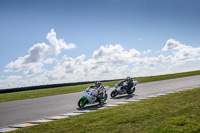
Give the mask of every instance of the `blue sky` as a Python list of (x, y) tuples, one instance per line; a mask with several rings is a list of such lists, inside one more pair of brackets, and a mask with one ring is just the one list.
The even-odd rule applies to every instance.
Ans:
[(92, 80), (113, 79), (129, 76), (133, 77), (150, 75), (154, 75), (178, 72), (196, 70), (200, 70), (200, 18), (199, 14), (200, 10), (200, 2), (196, 0), (127, 0), (37, 0), (33, 1), (29, 0), (0, 0), (0, 47), (0, 61), (0, 89), (7, 88), (55, 83), (72, 82)]

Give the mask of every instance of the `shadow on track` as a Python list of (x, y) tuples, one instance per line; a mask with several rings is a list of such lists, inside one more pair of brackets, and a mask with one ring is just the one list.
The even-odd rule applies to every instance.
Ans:
[(133, 98), (134, 96), (138, 96), (134, 94), (130, 94), (128, 95), (119, 96), (112, 98), (109, 99), (123, 99), (124, 97), (125, 100)]
[[(104, 104), (105, 105), (107, 103), (105, 103), (102, 105), (98, 104), (92, 104), (88, 105), (83, 108), (77, 108), (78, 111), (92, 110), (97, 110), (103, 107)], [(131, 94), (127, 95), (126, 93), (126, 95), (114, 97), (115, 98), (109, 98), (112, 99), (125, 99), (125, 100), (133, 98), (134, 96), (138, 96), (139, 95)]]
[(104, 104), (106, 104), (105, 102), (103, 105), (97, 104), (87, 105), (86, 107), (82, 108), (78, 108), (76, 109), (80, 111), (89, 110), (96, 110), (103, 107)]

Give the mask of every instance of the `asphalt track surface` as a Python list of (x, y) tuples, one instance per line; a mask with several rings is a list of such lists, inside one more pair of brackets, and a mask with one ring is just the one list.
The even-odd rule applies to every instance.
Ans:
[[(81, 109), (79, 109), (77, 104), (79, 100), (82, 96), (82, 92), (77, 92), (79, 93), (73, 93), (60, 95), (50, 96), (39, 98), (15, 101), (10, 102), (0, 103), (0, 128), (6, 127), (10, 125), (36, 120), (44, 118), (72, 112)], [(148, 97), (152, 97), (167, 94), (171, 92), (186, 89), (188, 89), (200, 87), (200, 75), (196, 76), (195, 76), (165, 80), (146, 83), (138, 84), (136, 87), (136, 91), (131, 95), (123, 94), (125, 95), (120, 95), (115, 98), (111, 99), (110, 95), (111, 91), (115, 88), (112, 88), (107, 92), (108, 96), (108, 98), (105, 105), (114, 103), (122, 101), (129, 99), (133, 100), (134, 99), (144, 99)], [(94, 104), (93, 105), (89, 105), (84, 109), (94, 109), (99, 107), (101, 105)]]

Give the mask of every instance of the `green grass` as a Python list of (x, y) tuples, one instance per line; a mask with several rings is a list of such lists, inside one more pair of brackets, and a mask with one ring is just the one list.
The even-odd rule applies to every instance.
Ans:
[(45, 89), (33, 90), (28, 91), (16, 92), (10, 93), (0, 94), (0, 103), (2, 102), (6, 102), (11, 101), (27, 99), (41, 97), (54, 95), (63, 94), (78, 92), (83, 91), (83, 89), (91, 85), (92, 84), (87, 84), (83, 85), (73, 86), (61, 87)]
[(123, 105), (116, 107), (111, 107), (101, 110), (99, 110), (84, 114), (72, 117), (35, 126), (29, 127), (14, 131), (11, 133), (36, 133), (40, 132), (45, 133), (93, 133), (100, 133), (104, 132), (109, 133), (109, 132), (114, 133), (129, 133), (133, 132), (140, 133), (160, 133), (177, 132), (184, 133), (182, 132), (193, 133), (199, 133), (200, 131), (200, 88), (189, 90), (171, 94), (150, 99), (143, 100)]
[(185, 77), (191, 76), (200, 75), (200, 71), (193, 71), (189, 72), (179, 73), (171, 74), (156, 76), (152, 76), (139, 78), (135, 79), (137, 80), (141, 83), (149, 82), (163, 80), (171, 79)]
[[(63, 94), (65, 94), (70, 93), (84, 91), (82, 90), (89, 86), (92, 84), (87, 84), (83, 85), (69, 86), (64, 87), (52, 88), (47, 89), (33, 90), (20, 92), (16, 92), (10, 93), (0, 94), (0, 103), (5, 102), (19, 100), (34, 98), (48, 96)], [(158, 76), (154, 76), (138, 78), (134, 79), (139, 81), (139, 83), (142, 83), (156, 81), (170, 79), (184, 77), (198, 75), (200, 75), (200, 71), (192, 71), (194, 72), (189, 72), (181, 73), (171, 74)], [(117, 83), (120, 81), (112, 81), (110, 82), (103, 82), (104, 86), (108, 86), (112, 87)]]

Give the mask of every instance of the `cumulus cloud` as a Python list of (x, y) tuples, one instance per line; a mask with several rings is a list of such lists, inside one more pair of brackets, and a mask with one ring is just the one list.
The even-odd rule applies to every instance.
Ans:
[(176, 49), (178, 45), (179, 47), (180, 43), (181, 42), (174, 40), (176, 39), (171, 39), (167, 40), (167, 41), (165, 45), (162, 50), (163, 51), (167, 51)]
[(102, 63), (114, 64), (129, 63), (133, 61), (137, 57), (140, 55), (140, 52), (134, 49), (129, 49), (131, 50), (127, 51), (119, 44), (113, 46), (111, 43), (110, 45), (102, 46), (97, 50), (95, 52), (94, 50), (93, 57), (97, 62)]
[(56, 62), (56, 58), (48, 58), (44, 60), (44, 63), (47, 64), (52, 64), (55, 60)]
[(43, 71), (43, 64), (41, 63), (37, 63), (33, 64), (33, 63), (30, 65), (24, 65), (26, 66), (24, 70), (24, 74), (28, 76), (33, 75), (35, 74)]
[(61, 50), (64, 49), (68, 50), (69, 49), (76, 48), (76, 45), (72, 43), (71, 43), (67, 45), (64, 40), (65, 39), (57, 39), (56, 36), (56, 31), (55, 33), (54, 29), (50, 29), (52, 30), (47, 34), (46, 38), (50, 43), (50, 45), (48, 51), (49, 54), (57, 55), (60, 54)]
[(39, 62), (37, 63), (24, 63), (25, 60), (24, 59), (26, 58), (20, 57), (19, 56), (18, 60), (14, 61), (16, 62), (11, 62), (7, 65), (5, 66), (6, 70), (5, 68), (4, 72), (18, 72), (22, 70), (23, 70), (24, 74), (29, 75), (35, 74), (42, 71), (43, 64)]
[(52, 63), (53, 60), (49, 59), (43, 60), (49, 56), (54, 56), (59, 55), (62, 49), (68, 50), (69, 49), (76, 48), (76, 45), (72, 43), (71, 43), (67, 45), (65, 41), (62, 39), (57, 39), (54, 29), (50, 29), (52, 30), (47, 34), (46, 39), (49, 41), (50, 45), (48, 45), (44, 43), (38, 43), (34, 45), (29, 49), (28, 54), (23, 57), (19, 57), (16, 61), (13, 61), (6, 65), (5, 68), (4, 72), (18, 72), (22, 70), (24, 70), (24, 73), (28, 75), (31, 74), (35, 74), (42, 71), (43, 63), (43, 62), (49, 64), (47, 63)]
[(17, 82), (22, 79), (22, 76), (14, 75), (10, 76), (9, 76), (4, 79), (0, 79), (0, 88), (3, 89), (12, 87), (16, 87)]
[(175, 57), (175, 61), (180, 60), (186, 60), (194, 58), (200, 55), (200, 47), (198, 48), (194, 48), (190, 46), (184, 45), (181, 44), (178, 48), (176, 52), (174, 52)]
[[(127, 66), (125, 61), (130, 61), (130, 59), (126, 59), (131, 57), (131, 60), (139, 55), (139, 51), (133, 50), (125, 51), (123, 47), (122, 46), (118, 44), (118, 45), (101, 46), (98, 50), (94, 51), (93, 56), (93, 58), (86, 60), (85, 61), (86, 55), (84, 54), (75, 58), (69, 57), (66, 55), (64, 55), (54, 68), (53, 70), (48, 72), (47, 77), (52, 80), (60, 80), (58, 81), (64, 80), (69, 82), (72, 81), (72, 82), (76, 80), (81, 81), (95, 80), (106, 79), (118, 78), (126, 75), (127, 70), (128, 66)], [(122, 55), (125, 58), (119, 62), (116, 60), (121, 58)], [(116, 62), (119, 66), (115, 66)]]
[[(170, 56), (165, 56), (161, 54), (161, 55), (154, 57), (149, 57), (139, 58), (137, 62), (136, 61), (135, 66), (141, 66), (140, 68), (144, 68), (145, 65), (145, 68), (149, 68), (154, 69), (156, 67), (161, 66), (163, 63), (170, 62), (172, 58), (171, 54)], [(139, 67), (136, 69), (132, 69), (132, 71), (139, 70)]]
[(135, 67), (130, 71), (133, 73), (135, 73), (139, 71), (140, 67)]
[(67, 78), (70, 76), (68, 75), (82, 73), (84, 66), (83, 68), (85, 56), (84, 54), (80, 56), (78, 56), (78, 57), (74, 59), (70, 57), (69, 57), (66, 55), (65, 54), (62, 58), (57, 64), (52, 71), (48, 72), (47, 76), (49, 77), (47, 78), (54, 79), (58, 79)]
[[(43, 43), (39, 43), (34, 45), (29, 49), (28, 54), (23, 57), (19, 57), (16, 61), (11, 62), (7, 65), (4, 72), (18, 72), (22, 71), (26, 75), (26, 79), (24, 79), (20, 76), (16, 76), (5, 78), (0, 80), (0, 83), (4, 84), (10, 80), (10, 85), (6, 84), (8, 86), (14, 86), (15, 84), (32, 85), (55, 83), (75, 82), (97, 80), (122, 78), (128, 76), (141, 76), (160, 74), (160, 73), (164, 74), (163, 70), (166, 69), (166, 72), (175, 72), (173, 69), (181, 65), (185, 65), (188, 61), (200, 61), (200, 47), (195, 48), (191, 46), (183, 44), (175, 39), (171, 39), (167, 40), (163, 48), (159, 52), (153, 51), (149, 49), (141, 52), (135, 49), (131, 49), (127, 50), (119, 44), (114, 45), (110, 44), (110, 45), (101, 46), (94, 51), (91, 58), (86, 58), (86, 54), (78, 55), (73, 58), (67, 55), (63, 55), (59, 60), (58, 55), (64, 50), (75, 48), (77, 46), (74, 44), (66, 44), (63, 39), (57, 39), (55, 31), (52, 28), (51, 31), (47, 34), (46, 38), (49, 42), (49, 45)], [(47, 64), (52, 64), (53, 69), (47, 71), (44, 66)], [(154, 52), (153, 57), (149, 54)], [(159, 67), (163, 69), (158, 71)], [(198, 66), (192, 68), (199, 68)], [(16, 80), (12, 79), (15, 78)]]
[(194, 48), (191, 46), (186, 45), (181, 43), (180, 42), (175, 40), (176, 39), (171, 39), (167, 40), (166, 44), (163, 48), (163, 49), (161, 50), (166, 51), (172, 50), (173, 52), (173, 57), (172, 61), (175, 62), (189, 60), (193, 59), (200, 55), (200, 47), (196, 48)]
[(50, 47), (44, 43), (40, 43), (36, 44), (29, 49), (29, 54), (23, 57), (23, 63), (34, 63), (41, 62), (43, 59), (48, 53)]
[(149, 49), (147, 50), (142, 52), (142, 55), (146, 55), (152, 52), (153, 51)]
[(3, 71), (6, 72), (16, 72), (20, 71), (25, 67), (22, 65), (24, 62), (24, 58), (23, 57), (19, 57), (16, 61), (13, 62), (13, 61), (6, 65), (5, 68), (7, 68)]

